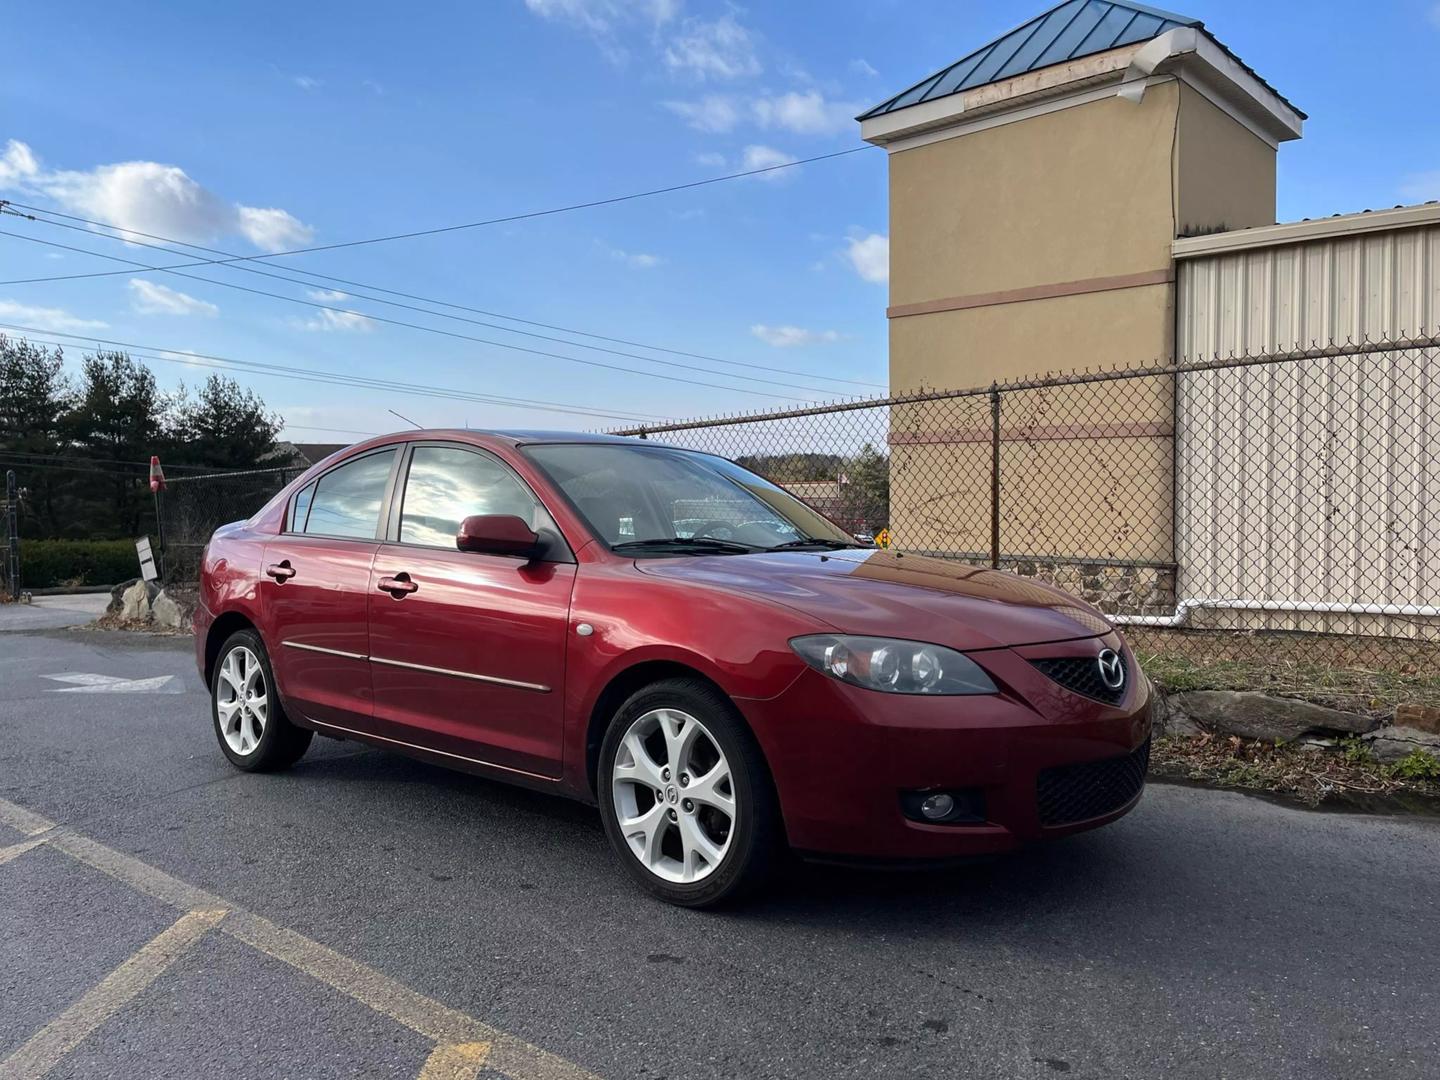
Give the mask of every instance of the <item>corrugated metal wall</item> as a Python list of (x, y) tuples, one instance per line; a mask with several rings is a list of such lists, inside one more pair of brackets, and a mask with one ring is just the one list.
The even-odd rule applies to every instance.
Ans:
[[(1440, 357), (1432, 351), (1350, 357), (1180, 376), (1177, 387), (1177, 489), (1176, 552), (1183, 597), (1432, 605), (1440, 603), (1440, 464), (1435, 461), (1440, 420)], [(1188, 360), (1291, 349), (1322, 343), (1411, 337), (1440, 330), (1440, 227), (1428, 226), (1288, 243), (1181, 259), (1178, 269), (1177, 354)], [(1404, 635), (1413, 631), (1413, 619), (1256, 614), (1248, 626)]]

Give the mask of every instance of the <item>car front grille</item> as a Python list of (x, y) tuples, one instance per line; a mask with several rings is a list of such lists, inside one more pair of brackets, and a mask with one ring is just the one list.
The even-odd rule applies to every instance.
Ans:
[(1034, 659), (1030, 661), (1044, 675), (1075, 693), (1109, 704), (1118, 704), (1123, 698), (1128, 687), (1130, 673), (1122, 655), (1120, 661), (1124, 677), (1118, 688), (1111, 688), (1102, 680), (1097, 657), (1073, 657)]
[(1150, 755), (1150, 742), (1148, 738), (1141, 747), (1127, 755), (1091, 762), (1055, 767), (1041, 771), (1037, 778), (1037, 793), (1040, 821), (1043, 826), (1057, 826), (1079, 822), (1103, 816), (1118, 810), (1137, 796), (1144, 787)]

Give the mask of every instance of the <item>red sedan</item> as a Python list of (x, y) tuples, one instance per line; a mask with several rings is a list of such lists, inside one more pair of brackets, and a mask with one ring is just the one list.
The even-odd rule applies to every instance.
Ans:
[(314, 733), (359, 740), (449, 766), (597, 803), (620, 862), (648, 890), (674, 903), (704, 907), (758, 887), (786, 849), (817, 857), (912, 861), (973, 855), (1104, 824), (1131, 810), (1143, 792), (1151, 733), (1148, 685), (1125, 642), (1101, 614), (1065, 593), (1003, 572), (865, 547), (781, 488), (719, 457), (624, 438), (520, 432), (416, 431), (359, 443), (309, 470), (249, 520), (217, 530), (205, 553), (194, 637), (221, 750), (241, 770), (287, 767), (304, 753)]

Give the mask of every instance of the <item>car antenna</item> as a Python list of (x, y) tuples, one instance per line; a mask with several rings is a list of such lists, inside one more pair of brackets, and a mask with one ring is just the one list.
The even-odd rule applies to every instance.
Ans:
[(387, 409), (388, 412), (418, 429), (423, 429), (421, 425), (416, 422), (392, 409)]

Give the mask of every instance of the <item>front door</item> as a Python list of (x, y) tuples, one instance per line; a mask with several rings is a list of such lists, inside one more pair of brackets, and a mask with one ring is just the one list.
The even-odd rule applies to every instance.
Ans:
[(380, 542), (381, 512), (400, 451), (393, 446), (352, 459), (327, 472), (295, 495), (287, 512), (285, 532), (266, 544), (261, 585), (262, 631), (285, 704), (304, 719), (349, 730), (365, 730), (373, 712), (367, 623), (371, 565)]
[[(544, 508), (512, 470), (487, 452), (452, 444), (413, 444), (391, 518), (389, 539), (376, 553), (370, 575), (369, 614), (371, 676), (375, 697), (375, 731), (384, 737), (512, 771), (552, 778), (561, 773), (565, 639), (576, 565)], [(545, 556), (531, 560), (457, 551), (454, 540), (464, 517), (480, 514), (520, 515), (548, 541)]]

